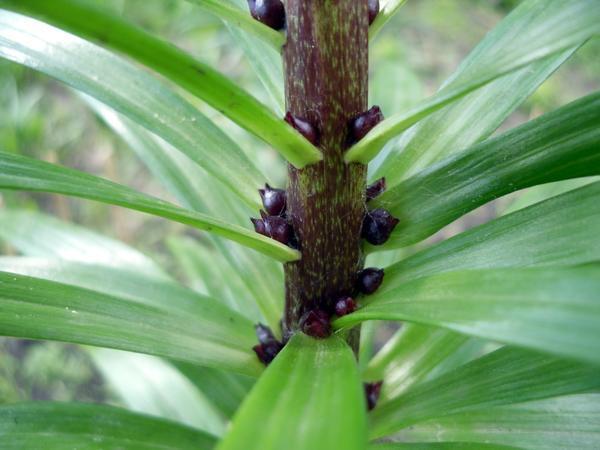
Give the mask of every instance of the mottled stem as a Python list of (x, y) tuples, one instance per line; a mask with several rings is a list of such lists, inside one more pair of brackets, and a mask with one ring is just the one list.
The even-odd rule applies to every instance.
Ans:
[(360, 241), (360, 233), (365, 207), (366, 166), (344, 163), (343, 156), (348, 147), (348, 133), (350, 120), (367, 109), (368, 93), (368, 21), (367, 0), (287, 0), (285, 4), (287, 20), (287, 42), (283, 49), (287, 108), (294, 116), (305, 119), (318, 128), (320, 135), (319, 145), (324, 155), (323, 161), (300, 170), (289, 166), (288, 211), (298, 236), (302, 259), (298, 262), (285, 264), (286, 300), (284, 328), (288, 333), (298, 329), (299, 320), (306, 311), (315, 307), (333, 312), (334, 301), (339, 297), (352, 294), (357, 273), (363, 264)]

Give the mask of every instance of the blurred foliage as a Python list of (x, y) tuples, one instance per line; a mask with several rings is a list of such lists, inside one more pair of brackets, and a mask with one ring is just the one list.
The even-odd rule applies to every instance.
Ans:
[[(19, 153), (82, 170), (127, 184), (139, 190), (158, 196), (170, 198), (122, 141), (110, 132), (72, 90), (42, 75), (0, 60), (0, 148), (4, 151)], [(518, 0), (410, 0), (372, 45), (371, 62), (371, 95), (372, 103), (381, 105), (387, 115), (408, 109), (420, 99), (433, 93), (477, 42), (516, 4)], [(114, 401), (86, 353), (76, 346), (58, 343), (28, 341), (5, 338), (0, 340), (0, 404), (28, 399), (92, 401)], [(226, 28), (216, 19), (181, 0), (104, 0), (101, 5), (127, 18), (147, 30), (175, 43), (228, 75), (266, 103), (268, 96)], [(0, 197), (0, 204), (36, 208), (120, 239), (150, 254), (167, 268), (176, 267), (161, 241), (167, 231), (186, 233), (181, 226), (105, 205), (41, 194), (3, 193)], [(568, 102), (598, 88), (600, 84), (600, 40), (591, 41), (541, 87), (500, 129), (509, 128)], [(242, 144), (255, 141), (226, 119), (194, 100), (189, 99)], [(259, 145), (261, 163), (273, 169), (275, 178), (281, 180), (284, 175), (276, 154)], [(493, 203), (453, 227), (462, 228), (474, 225), (495, 212)], [(181, 279), (185, 280), (184, 274), (174, 273)]]

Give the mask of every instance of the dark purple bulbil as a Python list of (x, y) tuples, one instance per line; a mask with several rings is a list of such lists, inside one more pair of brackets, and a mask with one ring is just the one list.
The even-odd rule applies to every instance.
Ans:
[(335, 313), (338, 317), (342, 317), (355, 311), (357, 307), (356, 301), (352, 297), (346, 296), (338, 299), (335, 303), (334, 307)]
[(374, 106), (368, 110), (358, 115), (352, 120), (350, 130), (352, 144), (358, 142), (362, 139), (379, 123), (385, 119), (379, 106)]
[(283, 347), (282, 343), (276, 339), (271, 330), (267, 326), (260, 324), (256, 324), (255, 329), (259, 344), (253, 347), (253, 350), (261, 362), (267, 365), (276, 357)]
[(332, 331), (329, 314), (322, 310), (318, 309), (314, 309), (305, 313), (300, 320), (300, 326), (302, 331), (306, 334), (313, 337), (323, 339), (331, 335)]
[(250, 12), (253, 18), (273, 29), (280, 30), (285, 27), (285, 9), (281, 0), (248, 0)]
[(254, 226), (256, 232), (263, 235), (271, 238), (286, 245), (292, 243), (294, 239), (292, 226), (287, 221), (285, 218), (278, 216), (269, 216), (263, 211), (261, 211), (261, 219), (252, 218), (250, 219)]
[(389, 212), (383, 209), (374, 209), (366, 214), (363, 222), (361, 236), (367, 240), (370, 244), (377, 245), (381, 245), (388, 240), (393, 230), (399, 222), (398, 218), (393, 217)]
[(283, 119), (301, 134), (310, 142), (317, 147), (319, 143), (319, 134), (318, 129), (306, 120), (297, 117), (293, 115), (288, 111)]
[(364, 294), (369, 295), (375, 292), (380, 286), (383, 280), (384, 276), (384, 270), (375, 268), (366, 268), (358, 273), (357, 284), (357, 288), (360, 292)]
[(386, 182), (385, 178), (381, 178), (370, 185), (366, 189), (366, 201), (368, 202), (373, 199), (382, 194), (386, 189)]
[(272, 188), (269, 184), (265, 184), (265, 188), (258, 190), (264, 207), (267, 213), (272, 216), (279, 216), (284, 214), (286, 209), (286, 191), (282, 189)]
[(380, 396), (383, 381), (377, 381), (379, 382), (367, 383), (364, 384), (365, 392), (367, 402), (367, 406), (369, 411), (375, 408), (376, 405)]
[(368, 0), (368, 7), (369, 25), (371, 25), (372, 24), (379, 13), (380, 9), (379, 0)]

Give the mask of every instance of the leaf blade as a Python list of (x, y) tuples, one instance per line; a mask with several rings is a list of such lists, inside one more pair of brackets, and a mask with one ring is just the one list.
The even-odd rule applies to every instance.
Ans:
[(280, 118), (276, 117), (268, 108), (234, 83), (212, 68), (173, 46), (126, 22), (80, 0), (56, 0), (52, 5), (34, 0), (1, 0), (0, 6), (39, 18), (83, 37), (101, 42), (105, 45), (124, 53), (159, 73), (211, 106), (251, 133), (268, 143), (298, 169), (321, 160), (322, 153), (299, 133)]
[[(333, 448), (342, 448), (350, 450), (364, 449), (366, 445), (366, 416), (364, 395), (353, 354), (344, 342), (335, 337), (325, 340), (315, 340), (301, 334), (295, 334), (258, 382), (234, 418), (232, 429), (217, 448), (223, 450), (243, 448), (249, 450), (255, 449), (268, 450), (287, 448), (291, 450), (302, 449), (326, 450)], [(257, 427), (260, 427), (260, 437), (256, 436)], [(292, 407), (302, 403), (303, 408)]]
[(600, 145), (600, 131), (597, 126), (600, 116), (600, 91), (538, 118), (499, 136), (472, 147), (429, 168), (390, 189), (374, 202), (374, 206), (385, 208), (401, 220), (385, 247), (390, 248), (412, 244), (429, 236), (454, 220), (479, 206), (508, 193), (531, 186), (556, 181), (600, 174), (600, 155), (597, 150)]
[[(169, 142), (254, 209), (260, 206), (254, 191), (266, 178), (245, 155), (236, 143), (203, 114), (164, 84), (135, 65), (94, 45), (46, 24), (8, 11), (0, 11), (0, 56), (39, 71), (90, 95), (113, 108)], [(214, 149), (227, 149), (217, 153)]]
[(260, 373), (261, 367), (251, 349), (255, 341), (252, 323), (235, 313), (214, 302), (197, 303), (195, 314), (170, 312), (134, 301), (60, 283), (0, 271), (0, 296), (3, 306), (0, 312), (0, 333), (9, 336), (55, 340), (112, 348), (167, 357), (192, 362), (210, 367), (223, 368), (254, 376)]
[(272, 257), (281, 261), (289, 261), (298, 259), (299, 255), (297, 251), (242, 227), (228, 224), (222, 221), (203, 214), (184, 209), (109, 181), (80, 172), (29, 158), (0, 152), (0, 188), (50, 192), (84, 198), (124, 207), (155, 215), (195, 227), (234, 241)]
[(61, 450), (67, 448), (82, 448), (98, 450), (109, 448), (118, 448), (126, 450), (153, 450), (173, 448), (209, 450), (215, 444), (215, 438), (197, 430), (174, 423), (128, 412), (121, 409), (107, 406), (86, 404), (39, 402), (0, 406), (0, 433), (3, 437), (3, 447), (7, 450), (38, 449), (41, 441), (47, 450)]
[(579, 361), (600, 365), (600, 356), (597, 351), (600, 346), (600, 336), (597, 331), (600, 327), (600, 264), (574, 268), (552, 269), (511, 269), (453, 272), (422, 278), (380, 295), (374, 294), (365, 306), (353, 313), (338, 319), (333, 324), (338, 327), (350, 326), (364, 320), (404, 320), (451, 329), (456, 332), (508, 344), (520, 346)]
[(456, 413), (486, 409), (491, 407), (544, 399), (562, 395), (575, 394), (597, 389), (600, 385), (597, 368), (541, 355), (527, 351), (505, 347), (432, 380), (414, 387), (402, 395), (378, 406), (372, 413), (372, 438), (380, 437), (400, 430), (410, 425)]

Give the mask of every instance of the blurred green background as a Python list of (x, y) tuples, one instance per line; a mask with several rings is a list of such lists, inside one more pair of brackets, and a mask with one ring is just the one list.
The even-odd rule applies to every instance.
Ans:
[[(22, 154), (86, 171), (125, 184), (154, 195), (169, 198), (158, 182), (153, 179), (131, 150), (98, 119), (78, 94), (63, 85), (33, 71), (1, 60), (0, 65), (0, 150)], [(484, 35), (516, 4), (519, 0), (410, 0), (371, 47), (371, 103), (380, 105), (387, 115), (405, 110), (421, 99), (433, 93)], [(97, 401), (120, 404), (119, 396), (112, 391), (92, 362), (88, 353), (73, 345), (0, 338), (0, 403), (28, 400)], [(100, 3), (143, 27), (178, 45), (227, 74), (267, 103), (268, 95), (253, 74), (241, 50), (220, 22), (183, 1), (151, 0), (109, 0)], [(164, 239), (165, 234), (189, 234), (182, 226), (106, 205), (41, 194), (0, 193), (0, 207), (32, 208), (124, 241), (150, 255), (184, 282), (189, 282), (166, 247)], [(500, 130), (507, 129), (567, 103), (600, 87), (600, 43), (597, 39), (588, 43), (507, 120)], [(444, 237), (487, 220), (513, 199), (514, 195), (479, 209), (441, 232)], [(238, 128), (202, 105), (197, 105), (241, 143), (258, 144)], [(272, 169), (275, 179), (283, 180), (283, 166), (274, 152), (259, 145), (262, 164)], [(13, 254), (15, 250), (0, 242), (2, 254)], [(382, 329), (380, 340), (390, 331)]]

